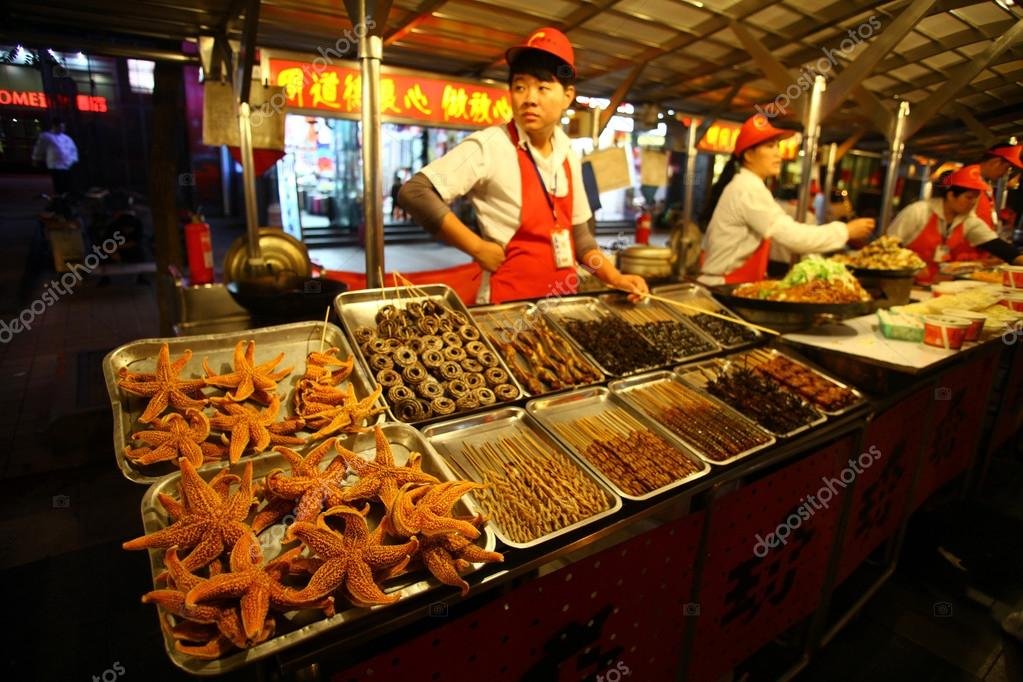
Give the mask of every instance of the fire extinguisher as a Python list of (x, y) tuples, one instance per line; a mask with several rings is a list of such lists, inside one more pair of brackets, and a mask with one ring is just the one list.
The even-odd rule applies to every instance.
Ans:
[(210, 227), (199, 213), (192, 213), (190, 222), (185, 227), (185, 235), (188, 264), (192, 284), (208, 284), (214, 281), (213, 258)]
[(652, 222), (652, 217), (650, 211), (644, 207), (642, 211), (636, 219), (636, 225), (635, 242), (638, 244), (649, 244), (649, 240), (651, 232)]

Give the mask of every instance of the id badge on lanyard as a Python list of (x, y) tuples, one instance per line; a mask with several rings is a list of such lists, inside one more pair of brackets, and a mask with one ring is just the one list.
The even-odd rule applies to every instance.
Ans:
[(575, 264), (574, 259), (569, 231), (556, 223), (551, 235), (552, 247), (556, 267), (560, 269), (571, 267)]

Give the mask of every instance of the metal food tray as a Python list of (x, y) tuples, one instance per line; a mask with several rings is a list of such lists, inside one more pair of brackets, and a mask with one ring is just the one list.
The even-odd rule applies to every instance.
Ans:
[[(495, 326), (492, 322), (494, 315), (506, 315), (518, 325), (517, 330), (520, 331), (532, 326), (530, 319), (543, 316), (533, 303), (507, 303), (474, 307), (469, 309), (470, 313), (477, 325), (488, 339)], [(578, 345), (572, 337), (563, 333), (561, 329), (548, 322), (547, 326), (551, 333), (559, 337), (575, 351), (581, 361), (587, 364), (592, 371), (599, 375), (598, 379), (587, 383), (575, 384), (558, 389), (539, 394), (530, 393), (526, 386), (522, 386), (523, 394), (528, 397), (533, 397), (602, 383), (605, 377), (603, 372)], [(516, 357), (522, 358), (521, 354), (516, 351)], [(504, 357), (499, 355), (503, 361)]]
[[(726, 358), (718, 358), (701, 362), (685, 364), (674, 369), (675, 373), (687, 384), (726, 404), (724, 400), (715, 396), (706, 388), (708, 380), (703, 371), (710, 371), (717, 375), (733, 362), (738, 362), (740, 356), (730, 356)], [(780, 433), (769, 428), (750, 415), (744, 415), (756, 423), (764, 430), (778, 438), (789, 438), (824, 423), (827, 419), (815, 406), (787, 386), (767, 376), (770, 381), (775, 383), (783, 392), (789, 393), (806, 405), (818, 417), (814, 420), (787, 432)], [(735, 410), (743, 414), (739, 408), (729, 405)]]
[[(526, 404), (526, 411), (543, 426), (568, 449), (585, 462), (596, 475), (621, 498), (636, 501), (643, 501), (691, 482), (709, 473), (712, 469), (703, 459), (694, 454), (688, 446), (667, 429), (662, 427), (647, 415), (635, 409), (604, 387), (593, 387), (579, 390), (553, 397), (533, 400)], [(620, 409), (679, 451), (700, 468), (697, 472), (639, 496), (632, 495), (624, 491), (583, 454), (558, 436), (555, 425), (566, 422), (573, 422), (584, 417), (595, 416), (606, 410)]]
[[(334, 307), (348, 334), (357, 359), (357, 363), (369, 377), (376, 377), (354, 336), (355, 329), (362, 327), (376, 328), (375, 314), (385, 305), (406, 305), (414, 301), (439, 300), (456, 312), (462, 313), (472, 325), (473, 319), (466, 307), (452, 288), (444, 284), (432, 284), (411, 288), (401, 287), (357, 290), (341, 293), (335, 298)], [(526, 395), (523, 388), (512, 374), (500, 355), (476, 324), (475, 326), (480, 333), (480, 341), (497, 356), (499, 366), (508, 373), (510, 383), (518, 389), (520, 394), (516, 401)], [(416, 425), (426, 424), (455, 416), (475, 413), (499, 406), (501, 402), (468, 410), (457, 410), (450, 415), (436, 416), (406, 423)], [(390, 419), (401, 422), (394, 413), (384, 394), (383, 399), (388, 408)]]
[[(714, 299), (708, 290), (698, 284), (684, 283), (654, 287), (650, 292), (656, 295), (688, 304), (735, 319), (737, 324), (742, 325), (743, 319)], [(759, 343), (763, 337), (763, 333), (758, 330), (747, 327), (755, 336), (753, 339), (735, 344), (725, 344), (718, 339), (714, 339), (720, 346), (727, 350), (731, 350), (745, 347)], [(669, 306), (675, 313), (686, 318), (692, 317), (697, 314), (679, 306)], [(699, 330), (710, 337), (709, 333), (700, 328)], [(699, 328), (697, 324), (691, 323), (695, 326)]]
[(427, 427), (422, 431), (428, 443), (454, 465), (453, 470), (466, 474), (472, 480), (479, 482), (482, 478), (473, 466), (462, 457), (460, 446), (464, 443), (494, 440), (519, 431), (527, 431), (554, 450), (560, 452), (572, 462), (606, 494), (609, 506), (606, 510), (579, 522), (525, 543), (516, 542), (507, 537), (495, 520), (488, 521), (488, 527), (492, 526), (497, 537), (506, 545), (516, 548), (529, 548), (571, 532), (615, 513), (622, 507), (622, 501), (604, 481), (603, 477), (574, 455), (544, 429), (523, 408), (507, 407), (481, 414), (448, 421)]
[[(575, 318), (585, 320), (597, 320), (607, 317), (615, 317), (614, 313), (598, 300), (587, 296), (542, 299), (536, 306), (552, 325), (565, 336), (571, 339), (587, 358), (607, 376), (627, 376), (647, 371), (658, 366), (654, 365), (635, 369), (623, 375), (612, 372), (605, 367), (568, 331), (567, 326), (561, 321), (565, 318)], [(636, 331), (637, 335), (645, 341), (647, 339)]]
[(775, 437), (751, 420), (716, 398), (696, 390), (685, 384), (674, 371), (665, 370), (619, 380), (610, 383), (608, 387), (612, 393), (619, 396), (638, 411), (657, 421), (660, 415), (648, 413), (630, 394), (634, 391), (660, 382), (671, 381), (680, 384), (684, 389), (696, 393), (699, 397), (716, 405), (731, 418), (762, 434), (766, 441), (762, 444), (735, 454), (723, 460), (716, 460), (708, 456), (696, 445), (688, 440), (685, 434), (678, 433), (665, 426), (668, 431), (709, 464), (720, 466), (730, 464), (777, 443)]
[[(164, 631), (164, 645), (169, 658), (177, 667), (190, 674), (204, 676), (219, 675), (279, 652), (332, 629), (351, 626), (374, 610), (389, 607), (385, 605), (368, 608), (350, 606), (327, 619), (311, 608), (278, 616), (278, 632), (284, 626), (292, 629), (252, 648), (215, 660), (203, 660), (177, 651), (174, 647), (174, 640)], [(444, 461), (429, 448), (420, 433), (407, 425), (392, 422), (380, 425), (391, 444), (396, 464), (404, 465), (412, 451), (422, 453), (422, 470), (446, 481), (457, 478)], [(180, 473), (163, 477), (148, 489), (141, 502), (143, 526), (147, 535), (170, 525), (168, 515), (158, 500), (158, 494), (165, 493), (177, 496), (180, 477)], [(403, 599), (443, 586), (424, 569), (389, 580), (383, 585), (387, 594), (400, 594)], [(286, 527), (279, 522), (263, 531), (259, 537), (268, 561), (279, 554)], [(288, 463), (284, 455), (275, 454), (253, 461), (253, 480), (256, 481), (276, 468), (288, 469)], [(356, 437), (349, 447), (364, 459), (371, 459), (375, 453), (375, 435), (371, 430)], [(155, 586), (159, 587), (156, 578), (164, 570), (162, 549), (149, 550), (150, 564)], [(476, 543), (488, 551), (493, 551), (497, 545), (493, 531), (485, 527)], [(455, 504), (454, 514), (467, 515), (476, 513), (466, 503), (467, 498)], [(381, 505), (375, 504), (367, 520), (371, 526), (379, 521)], [(244, 461), (232, 466), (232, 472), (241, 476), (245, 465)], [(208, 480), (215, 472), (208, 470), (203, 477)], [(327, 467), (331, 458), (325, 458), (320, 467)]]
[[(856, 388), (841, 381), (831, 376), (805, 361), (793, 357), (774, 348), (760, 348), (746, 351), (736, 356), (744, 359), (748, 358), (751, 366), (755, 367), (766, 361), (756, 358), (760, 354), (766, 354), (772, 356), (781, 356), (815, 374), (827, 382), (850, 391), (856, 396), (856, 400), (840, 410), (829, 410), (808, 400), (819, 412), (832, 417), (844, 414), (863, 405), (867, 400), (863, 393)], [(787, 389), (801, 396), (798, 392), (786, 385)]]
[[(286, 354), (277, 368), (293, 367), (291, 374), (279, 383), (279, 389), (284, 389), (280, 417), (284, 418), (291, 413), (293, 387), (304, 373), (307, 353), (320, 350), (320, 342), (323, 335), (323, 348), (338, 347), (344, 359), (354, 353), (341, 328), (328, 322), (324, 335), (324, 322), (310, 321), (249, 330), (175, 338), (143, 339), (126, 344), (108, 353), (103, 362), (103, 371), (113, 414), (113, 444), (118, 465), (126, 479), (141, 483), (152, 483), (178, 469), (173, 462), (162, 462), (147, 466), (138, 466), (124, 456), (124, 448), (131, 443), (130, 435), (139, 429), (137, 419), (143, 412), (146, 399), (124, 394), (118, 386), (118, 371), (123, 367), (135, 372), (149, 372), (153, 370), (161, 347), (164, 343), (168, 345), (172, 361), (188, 349), (194, 354), (179, 376), (183, 378), (203, 377), (202, 360), (207, 357), (211, 368), (218, 371), (232, 366), (234, 349), (238, 341), (253, 340), (256, 344), (256, 359), (264, 362), (282, 352)], [(344, 388), (351, 381), (358, 397), (362, 399), (372, 394), (374, 386), (361, 366), (356, 362), (349, 377), (339, 387)], [(207, 395), (224, 394), (220, 388), (214, 393), (208, 388)], [(242, 461), (255, 457), (248, 454)], [(381, 416), (371, 422), (378, 423)]]
[[(693, 323), (682, 313), (681, 309), (677, 312), (670, 306), (654, 300), (649, 299), (644, 302), (633, 304), (627, 301), (627, 294), (619, 293), (609, 293), (598, 296), (598, 300), (610, 310), (632, 326), (652, 344), (656, 346), (653, 340), (645, 334), (633, 323), (628, 320), (622, 310), (627, 306), (648, 309), (653, 312), (658, 313), (667, 321), (676, 322), (681, 324), (698, 338), (703, 340), (710, 346), (710, 350), (693, 354), (682, 354), (672, 353), (672, 359), (676, 362), (691, 361), (712, 356), (722, 351), (723, 347), (720, 343)], [(661, 349), (667, 352), (671, 352), (666, 349)]]

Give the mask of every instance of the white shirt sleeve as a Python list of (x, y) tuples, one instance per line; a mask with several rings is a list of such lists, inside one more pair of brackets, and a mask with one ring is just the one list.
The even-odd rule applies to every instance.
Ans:
[(69, 151), (68, 166), (74, 165), (79, 162), (77, 147), (73, 140), (68, 136), (69, 147)]
[(572, 179), (573, 202), (572, 219), (572, 225), (578, 225), (587, 222), (592, 216), (592, 212), (590, 208), (582, 176), (580, 159), (574, 150), (570, 150), (568, 156)]
[(759, 188), (750, 189), (743, 187), (742, 193), (738, 198), (741, 208), (743, 220), (749, 228), (763, 237), (778, 241), (780, 245), (795, 253), (813, 253), (831, 251), (841, 248), (848, 241), (848, 233), (844, 223), (834, 222), (818, 226), (801, 223), (788, 216), (772, 196), (769, 190), (764, 185), (761, 192)]
[(491, 156), (488, 152), (488, 146), (499, 141), (492, 136), (505, 134), (499, 128), (490, 128), (472, 134), (443, 156), (429, 164), (421, 171), (432, 183), (445, 202), (449, 203), (458, 197), (466, 195), (480, 182), (488, 178), (490, 174), (490, 160)]
[(907, 206), (898, 213), (887, 228), (886, 233), (899, 239), (904, 247), (910, 244), (919, 236), (929, 221), (932, 211), (931, 203), (926, 200), (921, 200)]
[(995, 232), (972, 211), (963, 221), (963, 227), (966, 238), (972, 247), (999, 238)]

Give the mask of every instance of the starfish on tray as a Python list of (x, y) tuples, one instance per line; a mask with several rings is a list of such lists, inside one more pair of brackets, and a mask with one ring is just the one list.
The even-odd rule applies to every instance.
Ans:
[(380, 426), (374, 426), (376, 451), (373, 461), (367, 461), (338, 444), (339, 455), (357, 475), (359, 479), (355, 485), (345, 490), (342, 495), (342, 501), (347, 502), (358, 500), (379, 498), (389, 510), (400, 487), (408, 483), (419, 484), (435, 484), (439, 482), (437, 478), (422, 471), (420, 464), (421, 456), (417, 453), (411, 453), (405, 466), (396, 466), (391, 446)]
[[(337, 506), (321, 514), (316, 523), (296, 522), (289, 527), (287, 538), (297, 537), (318, 557), (322, 560), (306, 587), (290, 596), (297, 600), (313, 600), (320, 599), (343, 587), (353, 603), (358, 606), (393, 603), (401, 597), (384, 594), (374, 579), (373, 571), (387, 571), (390, 576), (404, 568), (418, 548), (418, 541), (414, 538), (401, 545), (380, 545), (380, 533), (370, 534), (363, 513), (349, 506)], [(346, 523), (342, 534), (328, 527), (326, 520), (329, 516), (343, 516)]]
[(272, 514), (293, 508), (296, 521), (313, 522), (324, 508), (329, 508), (343, 503), (342, 495), (344, 482), (347, 476), (347, 464), (341, 456), (336, 457), (322, 470), (319, 465), (327, 454), (337, 446), (337, 440), (332, 438), (322, 443), (304, 457), (292, 449), (281, 446), (275, 447), (274, 451), (284, 455), (291, 467), (291, 473), (288, 477), (282, 469), (276, 469), (267, 474), (265, 481), (266, 490), (278, 499), (287, 500), (287, 503), (276, 504), (272, 502), (258, 514), (254, 526), (264, 528), (278, 520), (267, 518)]
[(469, 539), (476, 539), (479, 535), (479, 531), (472, 521), (452, 516), (452, 508), (462, 495), (470, 490), (484, 488), (484, 485), (466, 481), (453, 481), (434, 485), (412, 487), (416, 484), (405, 484), (395, 497), (389, 513), (385, 518), (388, 532), (400, 537), (408, 537), (418, 534), (426, 536), (450, 533), (459, 533)]
[(269, 406), (259, 410), (249, 406), (226, 401), (217, 402), (222, 412), (215, 414), (211, 420), (211, 425), (215, 428), (230, 434), (229, 459), (231, 464), (237, 463), (248, 447), (258, 453), (263, 452), (270, 444), (300, 444), (304, 442), (302, 438), (291, 435), (304, 426), (304, 421), (299, 418), (288, 419), (280, 422), (276, 422), (280, 407), (280, 398), (275, 395), (271, 398)]
[(255, 535), (249, 532), (239, 539), (232, 550), (230, 557), (230, 572), (219, 574), (191, 588), (185, 598), (185, 608), (193, 607), (204, 602), (239, 599), (244, 635), (249, 642), (253, 641), (264, 628), (271, 606), (280, 611), (290, 611), (305, 608), (320, 608), (326, 611), (328, 616), (333, 615), (333, 599), (328, 597), (308, 600), (294, 598), (294, 590), (288, 590), (279, 582), (288, 572), (287, 561), (275, 562), (265, 565), (260, 544)]
[(210, 432), (210, 420), (199, 410), (189, 407), (185, 416), (175, 413), (170, 413), (156, 419), (157, 429), (141, 431), (132, 434), (132, 440), (144, 443), (146, 447), (134, 448), (125, 448), (125, 457), (141, 466), (163, 461), (175, 461), (180, 457), (186, 457), (194, 466), (201, 466), (208, 454), (215, 458), (218, 451), (215, 444), (205, 442)]
[(385, 410), (385, 408), (374, 405), (383, 390), (378, 384), (374, 392), (361, 401), (357, 399), (353, 385), (349, 384), (348, 389), (349, 398), (344, 405), (322, 413), (311, 414), (306, 418), (324, 418), (325, 425), (319, 428), (310, 438), (316, 440), (343, 431), (347, 433), (360, 432), (366, 429), (361, 425), (371, 417)]
[(181, 357), (173, 362), (170, 361), (169, 347), (166, 343), (161, 346), (158, 356), (155, 373), (133, 373), (124, 368), (119, 369), (118, 386), (127, 393), (137, 396), (150, 398), (149, 403), (139, 418), (139, 422), (148, 423), (159, 417), (170, 404), (180, 410), (203, 407), (207, 401), (200, 390), (207, 384), (203, 379), (189, 380), (178, 379), (178, 375), (191, 358), (191, 350), (185, 350)]
[(321, 352), (312, 352), (308, 354), (305, 377), (319, 384), (335, 386), (348, 377), (354, 366), (354, 356), (350, 356), (347, 360), (338, 359), (339, 348), (333, 347)]
[(254, 358), (255, 341), (241, 341), (237, 343), (234, 351), (233, 372), (218, 375), (209, 367), (207, 359), (203, 359), (203, 367), (206, 374), (206, 384), (226, 389), (236, 389), (225, 394), (228, 399), (235, 402), (240, 402), (250, 398), (267, 405), (276, 391), (278, 382), (290, 374), (292, 367), (274, 372), (273, 368), (284, 358), (284, 353), (279, 353), (273, 360), (257, 365)]
[(179, 460), (182, 504), (176, 511), (181, 513), (170, 526), (123, 543), (123, 548), (127, 550), (147, 549), (157, 547), (168, 548), (177, 544), (182, 550), (191, 549), (189, 555), (182, 560), (182, 565), (190, 571), (207, 565), (236, 543), (242, 537), (251, 531), (245, 520), (254, 501), (251, 462), (246, 465), (239, 489), (226, 498), (217, 490), (204, 481), (190, 462), (184, 458)]
[(485, 550), (460, 535), (452, 533), (425, 537), (422, 541), (420, 549), (420, 559), (428, 571), (442, 583), (460, 588), (462, 596), (466, 595), (469, 588), (468, 584), (458, 573), (471, 568), (472, 563), (504, 562), (502, 554)]

